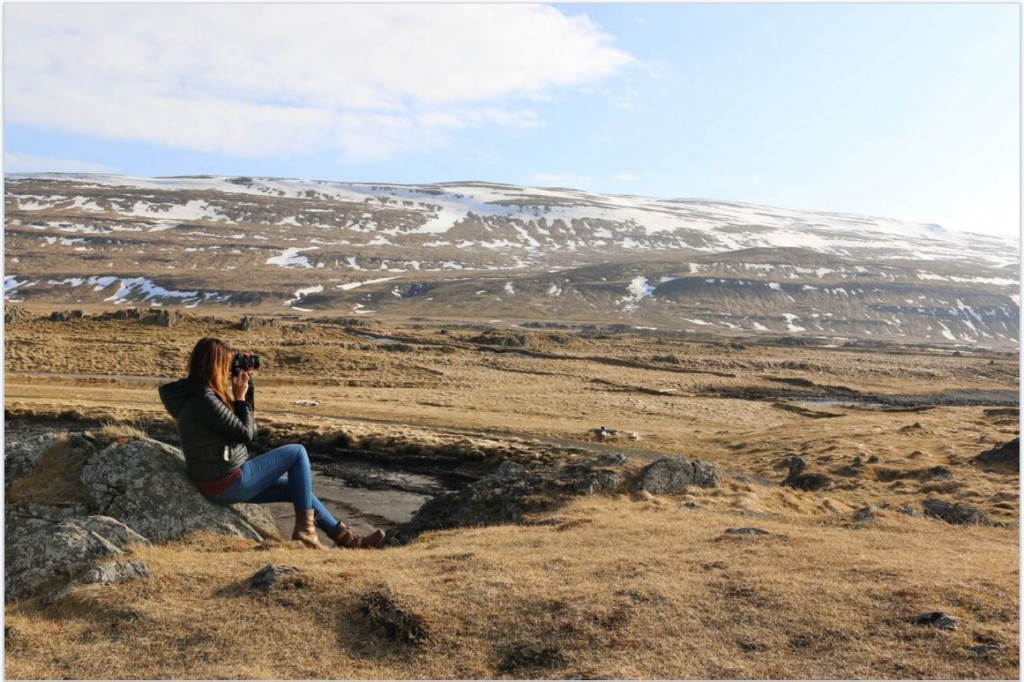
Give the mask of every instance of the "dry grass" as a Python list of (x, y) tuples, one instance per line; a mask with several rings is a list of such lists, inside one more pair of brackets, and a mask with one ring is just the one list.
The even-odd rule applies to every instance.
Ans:
[[(7, 608), (7, 676), (11, 678), (261, 678), (265, 679), (558, 678), (573, 674), (604, 678), (1014, 678), (1018, 676), (1018, 558), (1015, 529), (956, 528), (931, 520), (892, 515), (869, 527), (853, 527), (838, 518), (813, 519), (792, 515), (757, 520), (712, 508), (688, 509), (676, 498), (633, 500), (619, 497), (580, 500), (539, 526), (486, 528), (428, 534), (409, 547), (376, 552), (333, 551), (322, 553), (200, 536), (189, 542), (136, 550), (153, 572), (146, 582), (81, 588), (51, 609), (26, 601)], [(418, 644), (398, 644), (364, 615), (366, 599), (383, 590), (421, 620), (428, 635)], [(268, 563), (299, 567), (303, 584), (262, 593), (246, 589), (247, 579)], [(913, 624), (914, 617), (925, 611), (945, 611), (960, 621), (954, 633)], [(766, 536), (729, 536), (723, 530), (753, 524), (771, 533)], [(997, 653), (979, 657), (967, 650), (983, 644), (1003, 646)]]
[[(265, 357), (256, 404), (260, 426), (280, 436), (345, 433), (353, 442), (487, 448), (547, 452), (531, 440), (581, 445), (597, 425), (640, 433), (632, 464), (668, 453), (715, 461), (730, 476), (721, 489), (689, 491), (673, 497), (585, 498), (537, 521), (546, 525), (468, 529), (428, 534), (407, 547), (379, 552), (306, 552), (288, 546), (200, 536), (176, 544), (136, 550), (153, 572), (146, 582), (82, 588), (51, 608), (30, 600), (7, 605), (6, 673), (9, 678), (566, 678), (1016, 678), (1019, 674), (1019, 474), (980, 470), (971, 457), (1019, 433), (1017, 410), (946, 406), (913, 413), (827, 407), (842, 417), (815, 420), (764, 401), (714, 397), (715, 391), (829, 385), (890, 394), (1018, 388), (1019, 363), (1012, 357), (760, 347), (645, 338), (577, 339), (555, 346), (536, 333), (537, 348), (575, 358), (527, 358), (482, 352), (466, 341), (480, 331), (397, 325), (358, 332), (400, 338), (414, 351), (393, 351), (337, 326), (286, 322), (243, 334), (229, 320), (190, 318), (170, 330), (130, 322), (17, 323), (6, 328), (7, 414), (76, 415), (110, 421), (100, 437), (115, 442), (169, 421), (156, 399), (156, 381), (133, 376), (179, 376), (190, 346), (202, 335), (217, 335)], [(1006, 527), (957, 527), (900, 512), (934, 496), (977, 507)], [(246, 590), (247, 579), (268, 563), (301, 568), (302, 584), (264, 594)], [(832, 482), (820, 492), (778, 487), (794, 454)], [(912, 624), (916, 614), (943, 610), (960, 620), (953, 633)], [(36, 483), (61, 485), (55, 469), (68, 454), (53, 450), (32, 476)], [(392, 642), (386, 619), (422, 630), (405, 645)], [(18, 377), (17, 372), (51, 372), (55, 369), (111, 378)], [(876, 522), (854, 524), (851, 513), (868, 504), (876, 506)], [(661, 370), (631, 365), (669, 354), (679, 360)], [(767, 530), (768, 536), (732, 536), (724, 529), (753, 526)], [(968, 651), (983, 644), (997, 647), (986, 655)]]
[(126, 423), (106, 422), (98, 429), (90, 432), (92, 436), (105, 445), (114, 444), (124, 444), (132, 440), (149, 438), (144, 424), (138, 422), (134, 423)]

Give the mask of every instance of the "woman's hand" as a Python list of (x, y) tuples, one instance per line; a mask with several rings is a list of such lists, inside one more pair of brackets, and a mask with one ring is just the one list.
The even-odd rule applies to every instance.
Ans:
[(231, 383), (235, 401), (244, 401), (249, 387), (249, 372), (243, 371), (231, 378)]

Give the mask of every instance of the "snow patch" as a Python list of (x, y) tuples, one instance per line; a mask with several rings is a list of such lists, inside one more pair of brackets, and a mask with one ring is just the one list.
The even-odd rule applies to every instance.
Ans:
[(633, 279), (627, 288), (627, 291), (631, 297), (637, 300), (653, 296), (655, 287), (650, 285), (646, 277), (639, 276)]
[(365, 285), (389, 281), (395, 279), (399, 279), (399, 277), (387, 277), (383, 278), (373, 279), (355, 282), (351, 282), (344, 284), (336, 285), (336, 289), (347, 290), (351, 290)]
[(297, 248), (289, 248), (283, 251), (281, 255), (268, 258), (265, 264), (270, 264), (284, 266), (297, 266), (307, 268), (312, 268), (307, 257), (297, 255), (301, 252), (306, 251), (316, 250), (320, 247), (315, 247)]

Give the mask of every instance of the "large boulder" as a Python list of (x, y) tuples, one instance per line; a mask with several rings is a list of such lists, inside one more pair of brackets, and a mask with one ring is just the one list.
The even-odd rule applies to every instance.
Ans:
[(637, 485), (637, 489), (656, 495), (674, 494), (690, 486), (708, 488), (718, 488), (721, 483), (721, 476), (717, 468), (713, 464), (700, 460), (688, 460), (682, 457), (667, 457), (658, 460), (647, 467), (640, 475)]
[(147, 438), (105, 447), (91, 456), (83, 467), (80, 479), (88, 493), (90, 510), (119, 519), (134, 530), (152, 541), (168, 541), (199, 530), (257, 540), (267, 535), (276, 535), (275, 525), (266, 508), (258, 505), (236, 505), (234, 509), (212, 504), (203, 497), (185, 475), (185, 461), (179, 449)]
[(186, 475), (183, 455), (177, 449), (146, 437), (126, 438), (110, 443), (84, 432), (49, 441), (39, 440), (39, 445), (45, 449), (31, 472), (9, 487), (5, 509), (5, 593), (9, 599), (35, 596), (73, 581), (100, 559), (124, 554), (132, 545), (171, 540), (199, 530), (254, 540), (279, 536), (273, 519), (265, 505), (218, 506), (204, 499)]

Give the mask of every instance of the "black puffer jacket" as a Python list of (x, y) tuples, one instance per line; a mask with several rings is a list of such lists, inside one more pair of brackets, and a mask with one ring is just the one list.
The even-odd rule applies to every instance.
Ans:
[(246, 462), (250, 456), (246, 445), (255, 441), (256, 427), (253, 409), (254, 384), (250, 382), (250, 387), (245, 401), (234, 401), (234, 415), (212, 389), (185, 378), (159, 387), (158, 391), (165, 407), (175, 420), (189, 476), (193, 481), (213, 480), (226, 476)]

